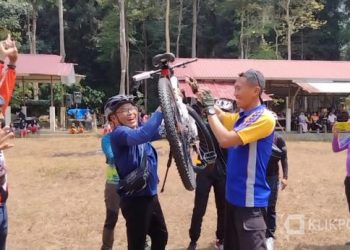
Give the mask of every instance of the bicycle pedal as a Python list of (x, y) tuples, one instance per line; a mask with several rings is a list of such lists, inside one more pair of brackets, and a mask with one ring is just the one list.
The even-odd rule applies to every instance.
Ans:
[(209, 164), (215, 163), (216, 159), (217, 159), (217, 155), (215, 151), (210, 151), (212, 152), (207, 152), (203, 154), (202, 160), (206, 161)]

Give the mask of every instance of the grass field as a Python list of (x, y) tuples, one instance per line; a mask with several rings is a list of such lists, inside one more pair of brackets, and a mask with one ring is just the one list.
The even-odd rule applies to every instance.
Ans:
[[(100, 142), (98, 137), (92, 137), (42, 138), (15, 139), (15, 148), (6, 151), (9, 175), (10, 195), (8, 202), (9, 222), (8, 249), (100, 249), (101, 234), (105, 213), (103, 192), (105, 160), (100, 151)], [(288, 142), (290, 171), (288, 188), (280, 193), (278, 205), (278, 237), (276, 249), (349, 249), (344, 246), (345, 241), (350, 240), (350, 218), (344, 193), (345, 161), (345, 153), (333, 154), (330, 143), (318, 142)], [(188, 231), (193, 205), (194, 192), (185, 191), (173, 165), (167, 184), (165, 192), (159, 195), (169, 232), (169, 240), (167, 249), (185, 249), (189, 242)], [(199, 241), (199, 249), (213, 249), (213, 243), (215, 238), (216, 216), (214, 200), (211, 194), (203, 226), (202, 235)], [(168, 145), (166, 140), (154, 143), (159, 155), (159, 176), (163, 180), (168, 154)], [(126, 249), (125, 221), (120, 214), (116, 230), (116, 249)]]

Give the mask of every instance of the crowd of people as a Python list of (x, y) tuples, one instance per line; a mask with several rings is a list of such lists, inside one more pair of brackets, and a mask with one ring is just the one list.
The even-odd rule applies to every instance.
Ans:
[(313, 132), (323, 132), (332, 131), (332, 128), (334, 124), (335, 124), (337, 120), (337, 116), (342, 112), (333, 110), (328, 111), (328, 109), (322, 109), (321, 112), (315, 112), (309, 113), (299, 112), (301, 113), (295, 115), (294, 117), (294, 121), (296, 129), (297, 130), (302, 133)]
[(73, 122), (70, 127), (68, 131), (70, 135), (71, 134), (80, 134), (84, 133), (85, 129), (81, 121), (80, 123), (79, 121), (78, 126), (76, 126), (74, 122)]
[(67, 112), (70, 117), (72, 118), (68, 121), (72, 123), (68, 126), (68, 133), (71, 134), (81, 134), (87, 131), (92, 129), (92, 125), (93, 119), (89, 109), (71, 109)]
[(20, 138), (24, 138), (28, 136), (30, 134), (35, 134), (39, 133), (40, 126), (37, 120), (33, 119), (34, 120), (27, 120), (26, 115), (21, 111), (20, 110), (17, 114), (18, 120), (18, 124), (16, 127), (12, 121), (9, 126), (11, 130), (14, 134), (19, 136)]

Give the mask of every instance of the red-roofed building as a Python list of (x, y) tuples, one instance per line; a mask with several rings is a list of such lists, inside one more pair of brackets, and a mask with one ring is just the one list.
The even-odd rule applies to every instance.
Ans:
[[(290, 128), (292, 111), (320, 111), (320, 108), (336, 108), (340, 98), (350, 94), (350, 62), (346, 61), (299, 61), (277, 60), (228, 59), (204, 59), (200, 58), (195, 62), (187, 65), (183, 68), (176, 68), (175, 73), (180, 82), (180, 87), (185, 90), (186, 95), (192, 96), (191, 90), (186, 85), (184, 81), (186, 76), (190, 76), (196, 79), (205, 88), (211, 89), (216, 97), (234, 99), (234, 83), (240, 73), (252, 68), (261, 71), (266, 79), (266, 93), (274, 98), (285, 100), (285, 104), (280, 111), (285, 112), (287, 117), (287, 132)], [(177, 58), (174, 64), (180, 63), (190, 59), (182, 58)], [(269, 96), (265, 96), (266, 101)]]
[(61, 63), (62, 57), (57, 55), (35, 54), (19, 54), (16, 71), (17, 75), (17, 80), (23, 82), (57, 83), (62, 83), (68, 85), (80, 82), (81, 76), (75, 74), (74, 64), (70, 63)]
[[(60, 83), (68, 85), (71, 85), (75, 83), (79, 83), (83, 76), (75, 74), (74, 64), (70, 63), (66, 63), (62, 62), (62, 57), (57, 55), (37, 54), (19, 54), (17, 63), (16, 72), (17, 77), (16, 78), (17, 83), (22, 84), (29, 83), (40, 83), (51, 84), (52, 89), (53, 84)], [(53, 105), (53, 95), (52, 95), (50, 111), (50, 129), (55, 131), (55, 108)], [(6, 118), (8, 124), (11, 119), (11, 109), (9, 108), (6, 113)], [(26, 107), (23, 108), (24, 113), (26, 113)], [(64, 121), (64, 117), (61, 116), (61, 120)]]

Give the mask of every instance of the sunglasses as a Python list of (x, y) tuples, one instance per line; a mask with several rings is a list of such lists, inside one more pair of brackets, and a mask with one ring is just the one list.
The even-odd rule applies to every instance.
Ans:
[[(249, 71), (251, 77), (252, 74), (254, 78), (258, 84), (261, 90), (260, 89), (260, 94), (259, 98), (261, 103), (263, 103), (263, 100), (261, 96), (263, 91), (263, 86), (257, 74), (257, 72), (256, 72), (252, 70), (253, 71)], [(242, 75), (248, 79), (249, 77), (246, 76), (248, 75), (244, 73), (244, 74)]]
[(120, 110), (115, 113), (119, 114), (127, 114), (134, 111), (138, 111), (138, 108), (134, 106), (132, 106), (132, 107), (120, 109)]

